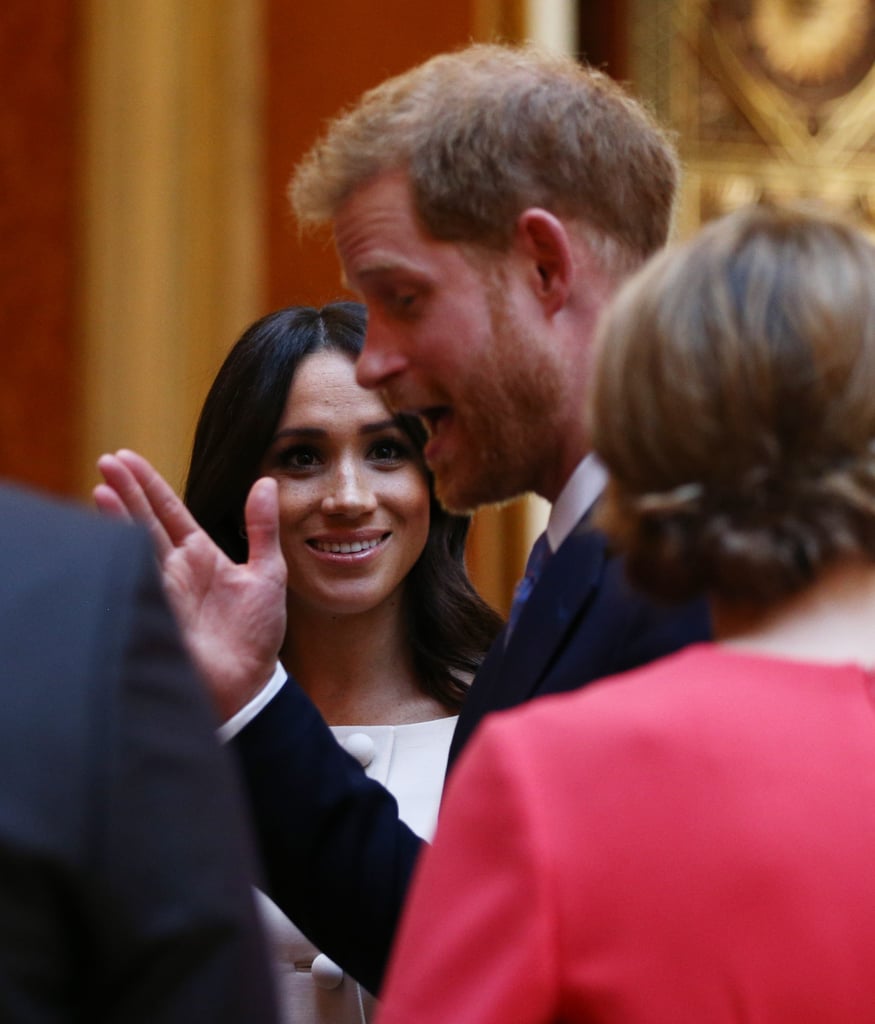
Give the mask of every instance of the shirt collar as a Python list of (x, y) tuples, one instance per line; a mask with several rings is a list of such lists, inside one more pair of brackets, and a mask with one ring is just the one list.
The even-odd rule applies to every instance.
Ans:
[(579, 463), (552, 506), (549, 516), (546, 531), (551, 550), (555, 552), (593, 505), (601, 493), (607, 481), (607, 472), (594, 454), (590, 453)]

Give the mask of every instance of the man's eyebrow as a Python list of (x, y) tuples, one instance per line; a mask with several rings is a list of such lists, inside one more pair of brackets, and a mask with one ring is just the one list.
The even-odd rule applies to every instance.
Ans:
[[(355, 279), (359, 281), (363, 279), (386, 276), (397, 274), (418, 278), (423, 277), (423, 269), (415, 262), (392, 255), (383, 256), (376, 252), (372, 257), (363, 262), (359, 267), (353, 267)], [(349, 276), (345, 267), (341, 273), (342, 282), (348, 287), (352, 286)]]

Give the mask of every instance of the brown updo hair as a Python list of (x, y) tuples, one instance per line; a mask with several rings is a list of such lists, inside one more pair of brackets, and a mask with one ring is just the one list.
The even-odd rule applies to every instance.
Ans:
[(654, 595), (675, 600), (705, 593), (730, 603), (764, 605), (785, 597), (814, 581), (827, 565), (849, 556), (875, 560), (875, 248), (859, 229), (813, 208), (758, 205), (731, 214), (706, 226), (692, 241), (661, 253), (621, 288), (601, 324), (589, 406), (591, 441), (612, 476), (597, 520), (627, 557), (629, 578)]

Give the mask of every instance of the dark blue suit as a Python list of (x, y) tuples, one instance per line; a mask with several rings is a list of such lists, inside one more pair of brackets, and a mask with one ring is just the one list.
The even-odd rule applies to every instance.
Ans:
[(124, 1024), (250, 1024), (276, 1021), (271, 974), (252, 895), (252, 852), (238, 780), (215, 738), (215, 718), (185, 653), (161, 587), (154, 552), (145, 532), (0, 484), (0, 776), (4, 780), (0, 803), (0, 1021), (39, 1024), (84, 1021)]
[[(287, 685), (237, 738), (264, 855), (271, 895), (311, 940), (373, 992), (378, 990), (421, 840), (399, 821), (395, 801), (384, 788), (366, 778), (359, 765), (340, 748), (314, 708), (296, 685)], [(503, 633), (497, 638), (473, 683), (457, 727), (450, 755), (451, 762), (487, 712), (517, 705), (536, 696), (575, 689), (595, 679), (626, 670), (710, 636), (704, 601), (673, 609), (658, 607), (628, 587), (620, 559), (609, 557), (603, 535), (582, 523), (548, 562), (521, 615), (507, 648)]]

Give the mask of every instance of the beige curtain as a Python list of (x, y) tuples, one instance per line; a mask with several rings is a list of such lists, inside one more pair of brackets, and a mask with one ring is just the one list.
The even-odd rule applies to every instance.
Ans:
[(197, 411), (220, 359), (242, 328), (259, 313), (262, 276), (259, 65), (262, 49), (258, 4), (247, 0), (89, 0), (83, 7), (82, 218), (81, 293), (83, 421), (79, 475), (84, 495), (95, 480), (94, 460), (100, 452), (126, 446), (140, 450), (176, 485), (181, 483)]

